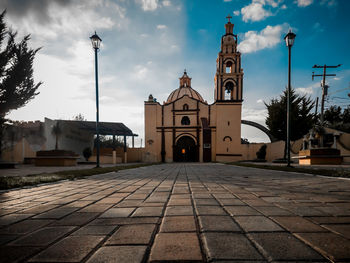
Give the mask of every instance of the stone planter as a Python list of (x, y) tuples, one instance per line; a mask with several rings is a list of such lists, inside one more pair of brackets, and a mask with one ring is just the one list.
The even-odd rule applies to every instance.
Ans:
[(77, 160), (79, 159), (79, 155), (78, 155), (71, 151), (59, 150), (52, 150), (50, 151), (39, 151), (37, 152), (37, 156), (35, 159), (35, 165), (38, 166), (76, 166), (77, 164)]

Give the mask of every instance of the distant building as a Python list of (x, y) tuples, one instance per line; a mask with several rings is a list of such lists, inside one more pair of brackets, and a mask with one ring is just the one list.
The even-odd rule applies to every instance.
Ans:
[(145, 104), (145, 161), (162, 162), (184, 161), (205, 162), (213, 161), (228, 162), (242, 159), (241, 136), (241, 114), (243, 98), (243, 70), (241, 66), (241, 54), (237, 50), (237, 37), (233, 32), (234, 25), (229, 21), (225, 26), (226, 32), (221, 39), (221, 48), (216, 62), (217, 68), (215, 78), (214, 103), (209, 105), (191, 85), (191, 80), (186, 71), (180, 79), (179, 88), (173, 91), (162, 105), (154, 100), (151, 94)]
[[(14, 122), (13, 125), (7, 125), (4, 138), (3, 160), (15, 162), (23, 162), (25, 158), (29, 159), (35, 157), (38, 150), (54, 150), (56, 147), (56, 139), (57, 143), (58, 149), (72, 151), (80, 156), (80, 160), (84, 160), (83, 155), (83, 150), (88, 147), (92, 149), (94, 148), (94, 138), (96, 130), (96, 122), (92, 121), (58, 120), (53, 120), (46, 117), (44, 122), (37, 121), (33, 122)], [(127, 136), (133, 137), (138, 135), (134, 134), (131, 130), (122, 123), (106, 122), (100, 122), (100, 135), (122, 136), (126, 139)], [(126, 146), (124, 152), (119, 150), (121, 159), (126, 159)], [(56, 135), (53, 131), (54, 126), (59, 125), (60, 133)]]

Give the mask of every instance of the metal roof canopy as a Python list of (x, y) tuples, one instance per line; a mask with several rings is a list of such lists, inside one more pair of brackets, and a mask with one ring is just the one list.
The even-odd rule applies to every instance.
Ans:
[[(99, 122), (99, 134), (102, 135), (126, 136), (133, 136), (137, 137), (138, 135), (133, 133), (129, 128), (122, 123), (108, 122)], [(96, 122), (92, 121), (86, 121), (64, 120), (57, 120), (58, 122), (69, 123), (74, 123), (77, 127), (79, 129), (86, 130), (96, 134)]]

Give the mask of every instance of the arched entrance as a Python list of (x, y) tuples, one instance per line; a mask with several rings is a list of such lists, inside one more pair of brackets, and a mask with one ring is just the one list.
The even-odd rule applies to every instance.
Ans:
[(176, 144), (174, 148), (174, 161), (177, 162), (198, 162), (199, 160), (198, 161), (197, 147), (195, 142), (194, 139), (188, 136), (182, 136), (176, 143)]

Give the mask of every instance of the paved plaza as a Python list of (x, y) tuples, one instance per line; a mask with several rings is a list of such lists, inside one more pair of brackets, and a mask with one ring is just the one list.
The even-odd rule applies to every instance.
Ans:
[(65, 181), (0, 193), (0, 262), (7, 262), (162, 262), (297, 262), (350, 262), (350, 180), (241, 167), (213, 163), (209, 164), (165, 164), (145, 167), (98, 175), (75, 181)]
[[(11, 168), (12, 169), (1, 169), (0, 172), (0, 177), (4, 176), (9, 177), (23, 176), (34, 175), (49, 173), (53, 173), (63, 171), (81, 170), (90, 169), (96, 167), (96, 164), (81, 164), (74, 166), (36, 166), (33, 164), (16, 164), (15, 169)], [(134, 165), (138, 163), (122, 163), (120, 164), (102, 164), (99, 166), (104, 167), (125, 166), (130, 165)]]

